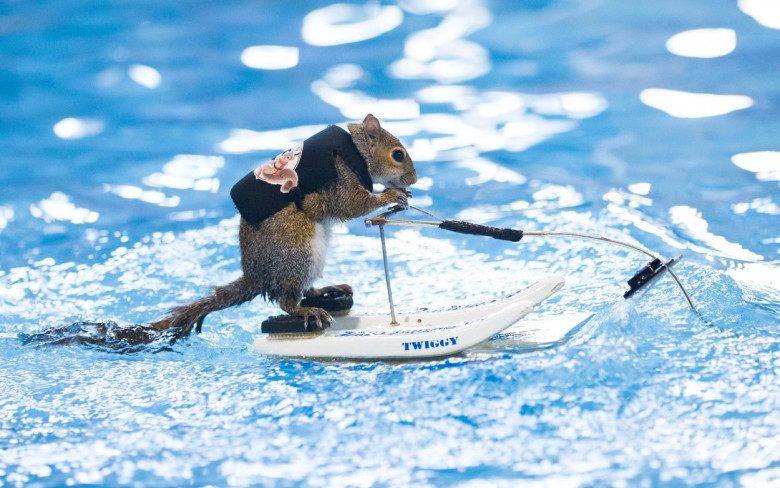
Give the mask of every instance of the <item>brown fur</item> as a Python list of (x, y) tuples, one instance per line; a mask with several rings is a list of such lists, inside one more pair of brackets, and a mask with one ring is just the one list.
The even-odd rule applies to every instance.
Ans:
[[(209, 313), (243, 303), (261, 295), (268, 300), (278, 303), (287, 314), (312, 318), (321, 329), (330, 325), (331, 317), (323, 309), (300, 307), (300, 301), (305, 296), (315, 296), (335, 288), (350, 289), (347, 285), (332, 286), (317, 290), (311, 286), (323, 270), (315, 255), (314, 242), (317, 225), (328, 226), (332, 220), (344, 221), (359, 217), (391, 203), (406, 205), (406, 193), (398, 189), (413, 184), (418, 178), (411, 160), (399, 140), (380, 127), (379, 121), (370, 114), (359, 124), (349, 124), (348, 128), (355, 144), (365, 159), (373, 181), (393, 188), (381, 194), (373, 194), (361, 186), (357, 177), (339, 157), (335, 160), (338, 177), (336, 183), (320, 192), (307, 195), (299, 208), (292, 204), (265, 220), (256, 229), (241, 218), (239, 232), (243, 276), (228, 285), (215, 287), (211, 295), (191, 303), (175, 308), (167, 318), (149, 325), (156, 330), (176, 329), (176, 337), (187, 336), (193, 327), (199, 330), (205, 316)], [(393, 151), (399, 149), (404, 152), (404, 161), (400, 164), (392, 159)]]

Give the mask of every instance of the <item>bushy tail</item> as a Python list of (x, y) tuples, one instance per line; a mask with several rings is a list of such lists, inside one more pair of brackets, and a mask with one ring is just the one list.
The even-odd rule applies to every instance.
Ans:
[(180, 338), (188, 336), (194, 327), (199, 334), (204, 319), (207, 314), (246, 302), (254, 298), (258, 293), (254, 291), (247, 281), (243, 276), (227, 285), (215, 287), (211, 295), (191, 303), (174, 308), (168, 317), (162, 320), (148, 324), (152, 328), (161, 331), (172, 329), (173, 335), (172, 342)]

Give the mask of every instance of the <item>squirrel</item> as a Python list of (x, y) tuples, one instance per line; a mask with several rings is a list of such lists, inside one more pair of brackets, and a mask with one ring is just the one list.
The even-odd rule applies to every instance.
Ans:
[[(343, 151), (336, 149), (325, 151), (324, 163), (333, 174), (333, 179), (323, 187), (319, 175), (312, 176), (319, 182), (311, 186), (317, 191), (297, 192), (287, 185), (283, 188), (288, 194), (277, 212), (259, 220), (252, 218), (251, 212), (243, 210), (239, 199), (231, 192), (241, 213), (239, 237), (243, 275), (227, 285), (215, 287), (209, 296), (175, 308), (162, 320), (149, 324), (150, 329), (161, 332), (171, 328), (175, 339), (189, 335), (193, 327), (199, 332), (205, 316), (210, 313), (249, 301), (260, 295), (269, 301), (278, 303), (281, 309), (289, 315), (303, 317), (306, 326), (312, 319), (319, 330), (329, 327), (333, 319), (329, 313), (320, 308), (301, 306), (301, 300), (336, 291), (352, 294), (350, 285), (334, 285), (316, 289), (312, 283), (322, 275), (332, 225), (339, 221), (345, 221), (362, 216), (384, 206), (395, 203), (404, 208), (408, 205), (406, 187), (417, 182), (416, 170), (406, 150), (397, 138), (382, 128), (378, 119), (369, 113), (361, 123), (348, 123), (348, 133), (334, 125), (319, 134), (336, 131), (346, 139), (341, 145), (351, 147)], [(260, 177), (263, 167), (273, 167), (272, 160), (245, 177), (249, 185), (275, 184)], [(371, 191), (371, 183), (382, 184), (388, 189), (377, 195)], [(317, 145), (313, 135), (311, 145), (308, 139), (303, 143), (304, 152)], [(283, 153), (286, 164), (290, 151), (300, 154), (296, 149)], [(257, 205), (256, 199), (250, 194), (249, 205)], [(298, 182), (297, 176), (280, 180)], [(242, 180), (232, 190), (239, 189)], [(274, 193), (281, 194), (278, 185)], [(355, 156), (349, 157), (350, 150)]]

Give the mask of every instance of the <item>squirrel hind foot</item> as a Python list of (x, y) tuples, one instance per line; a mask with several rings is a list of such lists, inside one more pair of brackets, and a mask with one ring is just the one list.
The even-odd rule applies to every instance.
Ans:
[(306, 310), (303, 315), (305, 324), (308, 330), (310, 324), (309, 319), (313, 317), (317, 331), (318, 330), (323, 330), (330, 327), (333, 320), (331, 315), (323, 309), (312, 307), (303, 309)]
[(332, 316), (328, 312), (321, 308), (311, 307), (298, 307), (290, 311), (287, 311), (289, 315), (293, 316), (302, 317), (305, 329), (310, 331), (315, 330), (323, 330), (330, 327), (333, 320)]
[[(302, 306), (301, 301), (303, 293), (295, 290), (290, 290), (280, 298), (279, 305), (282, 310), (292, 316), (298, 316), (303, 318), (304, 326), (307, 330), (323, 330), (329, 327), (333, 321), (332, 317), (327, 311), (320, 307)], [(313, 318), (313, 323), (309, 320)]]

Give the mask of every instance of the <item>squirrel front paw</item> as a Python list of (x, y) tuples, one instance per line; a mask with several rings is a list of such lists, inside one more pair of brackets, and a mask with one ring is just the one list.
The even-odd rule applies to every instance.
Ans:
[(386, 204), (395, 203), (403, 209), (408, 208), (408, 195), (406, 190), (396, 189), (388, 189), (383, 193), (382, 197), (384, 201), (383, 203)]

